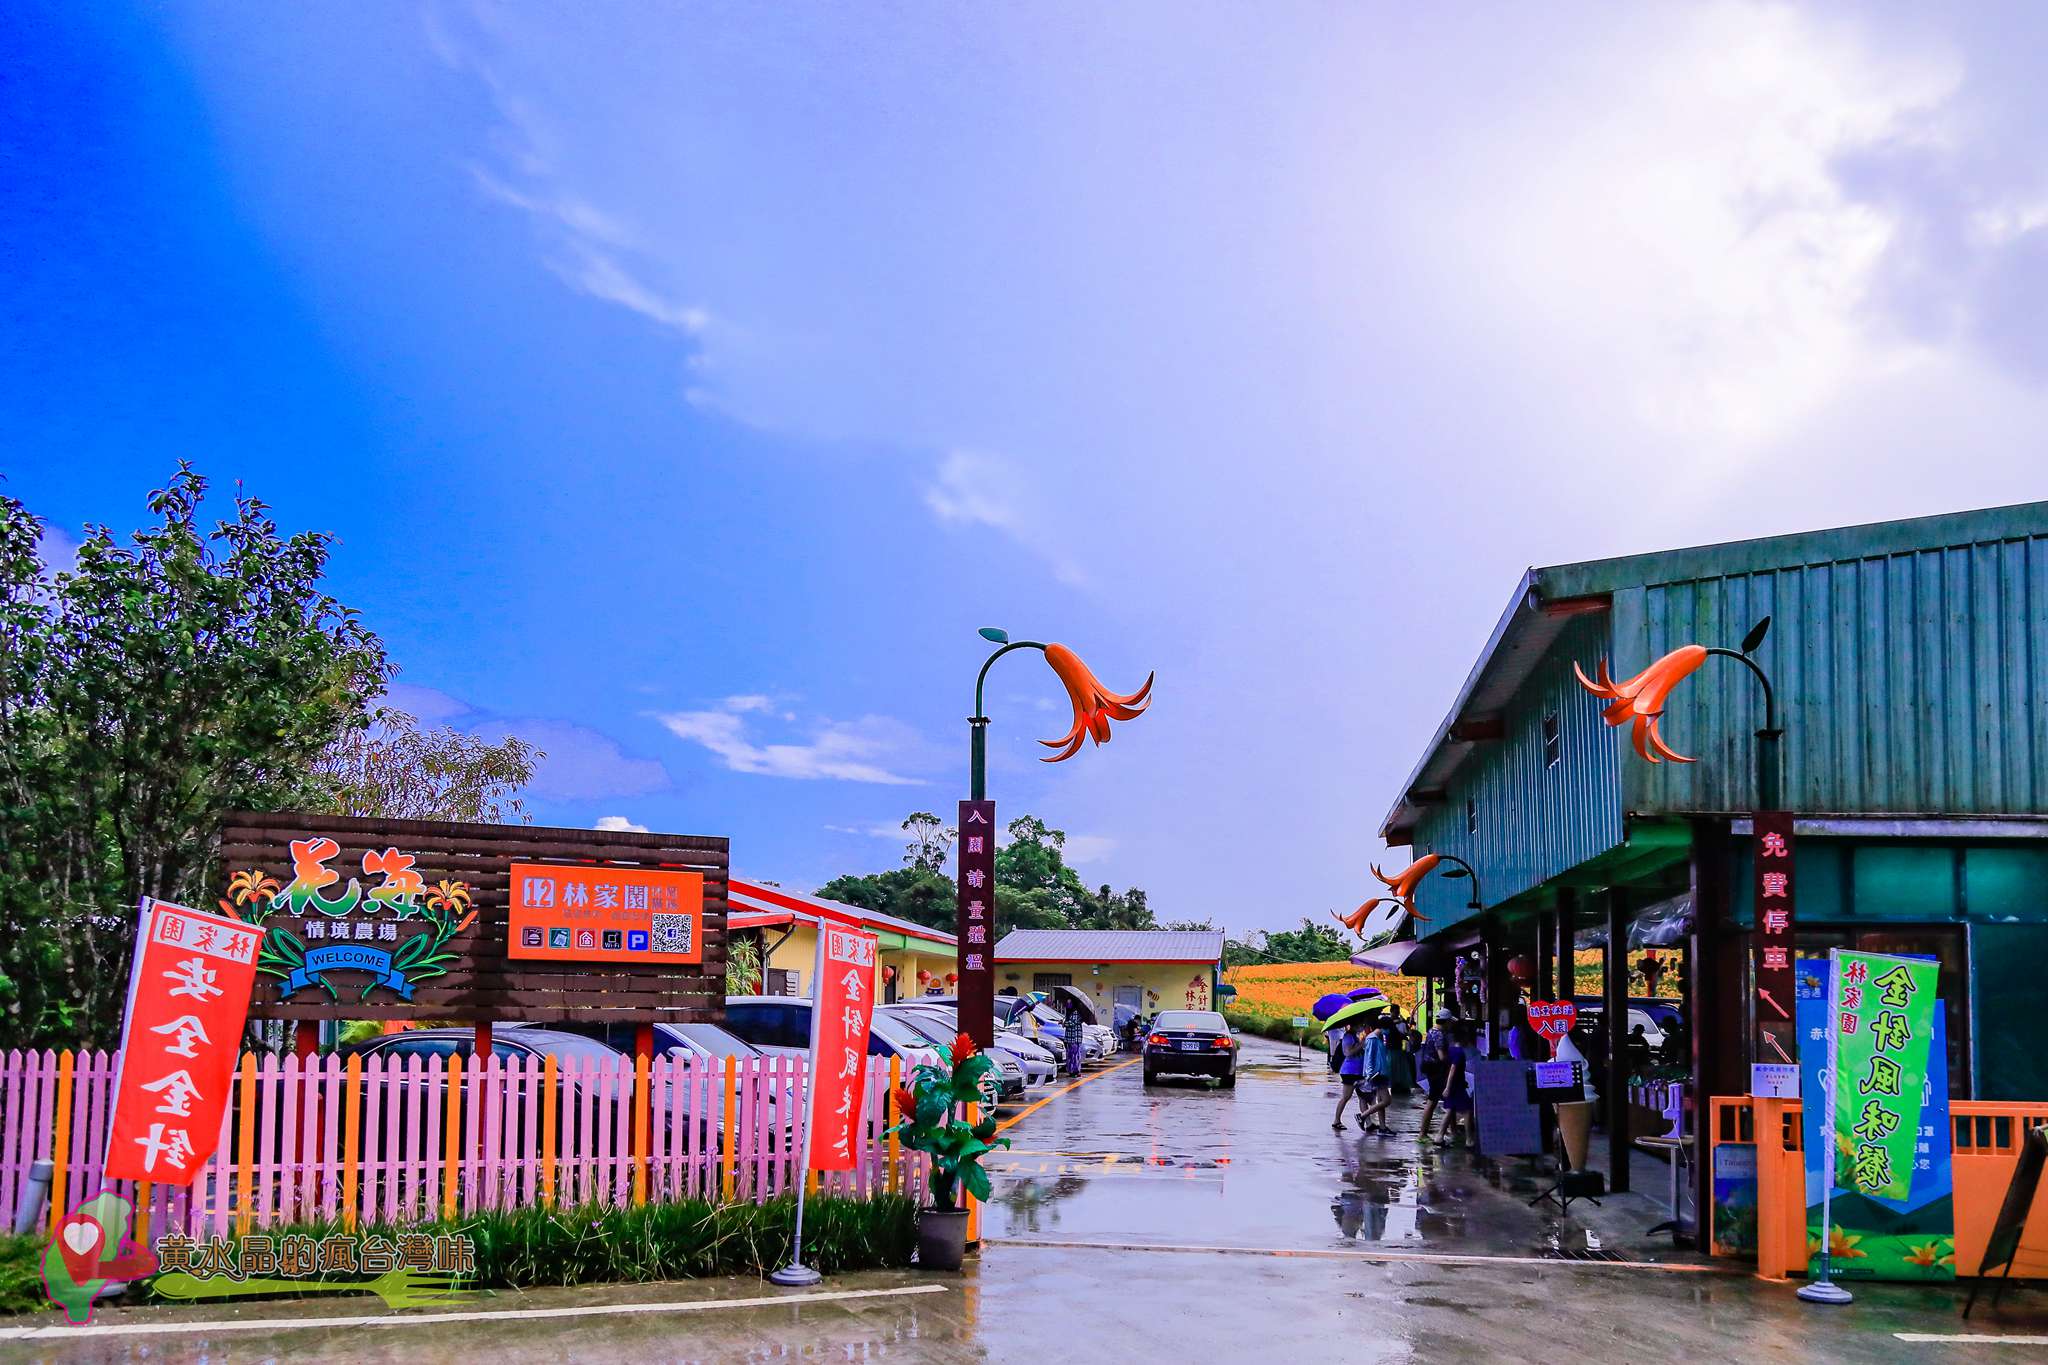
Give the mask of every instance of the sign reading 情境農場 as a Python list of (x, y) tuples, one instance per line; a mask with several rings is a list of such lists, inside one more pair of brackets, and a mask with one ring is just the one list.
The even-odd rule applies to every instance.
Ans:
[(613, 961), (702, 962), (703, 875), (695, 872), (613, 866), (572, 866), (515, 862), (510, 866), (511, 879), (508, 956), (514, 959), (609, 962)]
[[(279, 979), (279, 997), (288, 1000), (302, 989), (317, 988), (338, 1001), (341, 992), (329, 974), (343, 971), (363, 1001), (381, 987), (409, 1001), (417, 981), (444, 974), (456, 955), (446, 950), (449, 941), (475, 919), (471, 889), (463, 882), (443, 879), (430, 888), (416, 869), (417, 858), (394, 847), (364, 850), (357, 865), (363, 875), (381, 879), (367, 889), (354, 874), (340, 888), (342, 873), (329, 865), (344, 855), (340, 844), (329, 837), (290, 840), (293, 880), (283, 886), (257, 868), (232, 874), (221, 909), (263, 929), (263, 945), (256, 972)], [(279, 915), (299, 919), (297, 927), (268, 922)]]
[(1835, 1187), (1851, 1189), (1872, 1197), (1900, 1200), (1908, 1194), (1913, 1174), (1940, 969), (1934, 961), (1840, 950), (1833, 958), (1836, 964), (1831, 1003), (1835, 1055), (1833, 1125), (1838, 1154)]
[(105, 1177), (190, 1185), (215, 1149), (232, 1081), (263, 933), (234, 917), (223, 917), (145, 898), (141, 904), (105, 1169)]

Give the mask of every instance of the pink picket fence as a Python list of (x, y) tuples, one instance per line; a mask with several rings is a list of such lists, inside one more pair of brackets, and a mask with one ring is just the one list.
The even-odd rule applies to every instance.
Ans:
[[(226, 1236), (251, 1226), (316, 1219), (401, 1223), (544, 1203), (567, 1206), (699, 1198), (762, 1201), (794, 1189), (808, 1064), (800, 1057), (747, 1058), (732, 1069), (704, 1059), (655, 1059), (647, 1064), (645, 1154), (636, 1136), (642, 1110), (635, 1058), (561, 1062), (552, 1080), (541, 1058), (497, 1058), (458, 1073), (439, 1058), (365, 1059), (353, 1084), (343, 1058), (244, 1055), (217, 1147), (189, 1186), (151, 1185), (147, 1201), (151, 1229)], [(55, 1161), (51, 1219), (105, 1189), (134, 1201), (135, 1183), (101, 1178), (119, 1053), (9, 1053), (0, 1059), (0, 1217), (13, 1218), (34, 1161)], [(864, 1135), (853, 1171), (820, 1174), (819, 1190), (858, 1197), (889, 1191), (922, 1195), (927, 1161), (888, 1140), (890, 1079), (886, 1064), (871, 1058), (865, 1079)]]

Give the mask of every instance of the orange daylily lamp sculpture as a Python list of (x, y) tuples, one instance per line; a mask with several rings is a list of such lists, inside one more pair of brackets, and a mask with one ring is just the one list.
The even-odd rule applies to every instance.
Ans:
[(1366, 941), (1389, 936), (1398, 926), (1398, 920), (1374, 915), (1380, 906), (1397, 907), (1413, 919), (1426, 922), (1429, 917), (1420, 914), (1413, 901), (1422, 880), (1444, 863), (1453, 864), (1441, 874), (1449, 878), (1471, 878), (1474, 884), (1471, 908), (1479, 908), (1477, 877), (1470, 865), (1456, 855), (1432, 852), (1417, 858), (1399, 872), (1390, 876), (1373, 864), (1370, 870), (1386, 889), (1388, 894), (1371, 898), (1348, 915), (1332, 916)]
[(1098, 746), (1111, 738), (1110, 720), (1132, 721), (1146, 709), (1155, 675), (1149, 675), (1143, 685), (1132, 694), (1122, 695), (1108, 691), (1069, 647), (1055, 643), (1044, 646), (1044, 656), (1067, 690), (1074, 710), (1073, 726), (1063, 737), (1039, 742), (1060, 752), (1042, 760), (1047, 763), (1064, 761), (1078, 751), (1084, 738), (1092, 739)]
[(1608, 726), (1630, 725), (1633, 748), (1648, 763), (1690, 763), (1696, 760), (1673, 749), (1661, 735), (1660, 726), (1668, 699), (1675, 686), (1700, 668), (1709, 657), (1726, 657), (1744, 664), (1762, 686), (1765, 725), (1757, 731), (1757, 809), (1777, 810), (1779, 777), (1778, 741), (1783, 733), (1777, 723), (1774, 691), (1769, 676), (1753, 656), (1767, 636), (1772, 618), (1765, 615), (1744, 638), (1739, 650), (1688, 644), (1670, 651), (1630, 678), (1618, 681), (1611, 676), (1605, 656), (1596, 664), (1596, 677), (1588, 678), (1575, 662), (1572, 668), (1582, 688), (1607, 703), (1601, 714)]
[(1609, 726), (1632, 725), (1632, 744), (1640, 756), (1652, 764), (1668, 759), (1680, 763), (1694, 763), (1694, 758), (1676, 752), (1663, 739), (1658, 730), (1667, 699), (1674, 686), (1701, 666), (1709, 655), (1706, 647), (1691, 643), (1669, 653), (1628, 679), (1617, 682), (1611, 677), (1605, 657), (1596, 664), (1597, 679), (1589, 679), (1575, 662), (1572, 668), (1583, 689), (1611, 703), (1603, 710), (1603, 718)]
[(1148, 675), (1142, 686), (1127, 695), (1107, 689), (1073, 650), (1062, 644), (1010, 640), (1005, 631), (991, 627), (979, 630), (982, 637), (999, 646), (984, 663), (976, 682), (975, 711), (970, 720), (972, 744), (970, 792), (973, 800), (984, 799), (986, 783), (985, 733), (988, 722), (983, 706), (987, 673), (997, 659), (1017, 649), (1037, 649), (1066, 688), (1073, 710), (1073, 723), (1064, 736), (1039, 742), (1058, 751), (1042, 761), (1061, 762), (1073, 756), (1087, 739), (1099, 746), (1111, 738), (1111, 721), (1132, 721), (1148, 707), (1155, 675)]

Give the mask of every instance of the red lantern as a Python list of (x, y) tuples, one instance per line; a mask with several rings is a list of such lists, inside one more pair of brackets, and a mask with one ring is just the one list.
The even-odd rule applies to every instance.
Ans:
[(931, 979), (931, 973), (926, 969), (920, 968), (916, 974), (917, 981), (921, 984), (927, 982)]
[(958, 978), (956, 973), (948, 973), (945, 978), (946, 983), (949, 985), (956, 983)]
[(1518, 982), (1526, 983), (1533, 979), (1533, 965), (1526, 956), (1516, 955), (1507, 962), (1507, 971), (1510, 978)]
[(897, 974), (897, 969), (893, 966), (884, 966), (883, 971), (883, 979), (886, 981), (893, 981)]

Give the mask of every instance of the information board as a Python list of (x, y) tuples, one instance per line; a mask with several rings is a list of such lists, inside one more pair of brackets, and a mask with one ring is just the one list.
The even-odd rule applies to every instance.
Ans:
[(1468, 1063), (1474, 1104), (1474, 1115), (1480, 1150), (1488, 1156), (1539, 1155), (1545, 1151), (1538, 1106), (1529, 1099), (1530, 1074), (1534, 1064), (1516, 1060), (1482, 1060)]
[(615, 866), (572, 866), (515, 862), (511, 864), (508, 955), (511, 959), (598, 962), (659, 962), (692, 963), (702, 961), (703, 878), (700, 873)]

